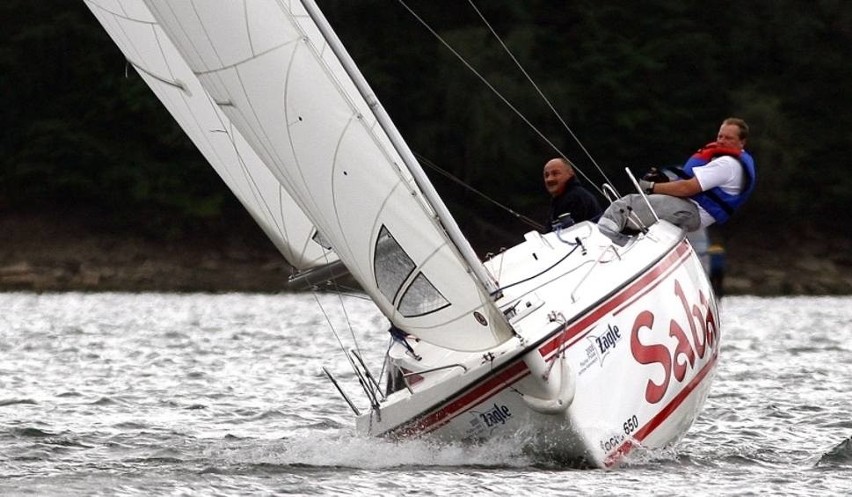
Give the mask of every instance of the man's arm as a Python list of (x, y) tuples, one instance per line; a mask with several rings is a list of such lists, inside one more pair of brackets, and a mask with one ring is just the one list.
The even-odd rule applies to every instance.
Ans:
[(682, 180), (676, 180), (660, 183), (654, 183), (653, 194), (663, 194), (678, 197), (689, 197), (697, 194), (703, 191), (701, 186), (696, 177)]

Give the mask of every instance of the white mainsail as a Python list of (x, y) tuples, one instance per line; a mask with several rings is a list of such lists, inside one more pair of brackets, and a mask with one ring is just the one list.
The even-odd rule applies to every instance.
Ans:
[(317, 243), (313, 225), (240, 134), (215, 104), (142, 1), (85, 0), (87, 5), (128, 60), (173, 116), (207, 160), (250, 213), (288, 262), (297, 269), (302, 270), (320, 266), (336, 261), (337, 256)]
[[(440, 202), (424, 197), (422, 171), (418, 171), (419, 187), (401, 154), (412, 156), (403, 142), (401, 151), (397, 132), (376, 116), (384, 112), (373, 98), (367, 101), (338, 57), (343, 48), (324, 36), (301, 2), (274, 0), (211, 0), (197, 1), (137, 0), (96, 0), (106, 11), (136, 13), (146, 7), (155, 20), (154, 31), (163, 30), (215, 105), (239, 134), (238, 151), (245, 144), (290, 196), (385, 315), (398, 327), (424, 340), (448, 348), (470, 351), (485, 350), (513, 336), (501, 312), (493, 305), (481, 263), (471, 259), (469, 245), (456, 234), (452, 241), (442, 225), (455, 226)], [(315, 19), (319, 14), (314, 3), (306, 1)], [(259, 168), (244, 162), (246, 168)]]

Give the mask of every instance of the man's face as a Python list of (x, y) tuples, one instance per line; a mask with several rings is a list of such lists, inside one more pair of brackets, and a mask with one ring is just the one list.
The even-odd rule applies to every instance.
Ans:
[(571, 178), (573, 174), (564, 163), (558, 160), (551, 160), (544, 166), (543, 177), (546, 188), (551, 196), (557, 196), (563, 192), (565, 185)]
[(720, 128), (716, 141), (721, 146), (725, 148), (741, 149), (744, 147), (744, 143), (740, 138), (739, 131), (739, 127), (733, 124), (723, 124)]

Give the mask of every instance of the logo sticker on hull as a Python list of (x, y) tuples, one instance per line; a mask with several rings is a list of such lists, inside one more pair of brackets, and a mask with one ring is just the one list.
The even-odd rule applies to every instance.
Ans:
[(479, 414), (480, 419), (484, 422), (487, 427), (493, 427), (504, 424), (512, 415), (508, 407), (504, 405), (499, 405), (495, 403), (490, 410)]
[(471, 415), (468, 420), (469, 424), (465, 434), (465, 439), (475, 439), (483, 436), (485, 432), (501, 427), (513, 416), (508, 406), (495, 403), (484, 411), (469, 410)]
[(610, 324), (604, 332), (596, 334), (590, 333), (585, 337), (588, 343), (585, 349), (586, 356), (580, 363), (579, 375), (583, 373), (595, 364), (603, 366), (604, 360), (609, 356), (619, 343), (622, 337), (621, 333), (618, 327)]

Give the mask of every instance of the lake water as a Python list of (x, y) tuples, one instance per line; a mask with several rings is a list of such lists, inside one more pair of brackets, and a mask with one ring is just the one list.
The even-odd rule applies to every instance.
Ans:
[(618, 470), (576, 470), (525, 455), (510, 444), (483, 446), (436, 446), (423, 441), (395, 443), (355, 436), (351, 411), (321, 372), (325, 365), (338, 375), (350, 395), (365, 405), (340, 360), (338, 338), (349, 348), (353, 334), (365, 336), (359, 344), (367, 361), (379, 360), (386, 346), (386, 322), (369, 301), (354, 297), (299, 295), (46, 294), (0, 293), (0, 495), (346, 495), (849, 495), (852, 488), (852, 298), (725, 298), (721, 304), (722, 342), (720, 367), (704, 411), (683, 441), (671, 450), (633, 454)]

